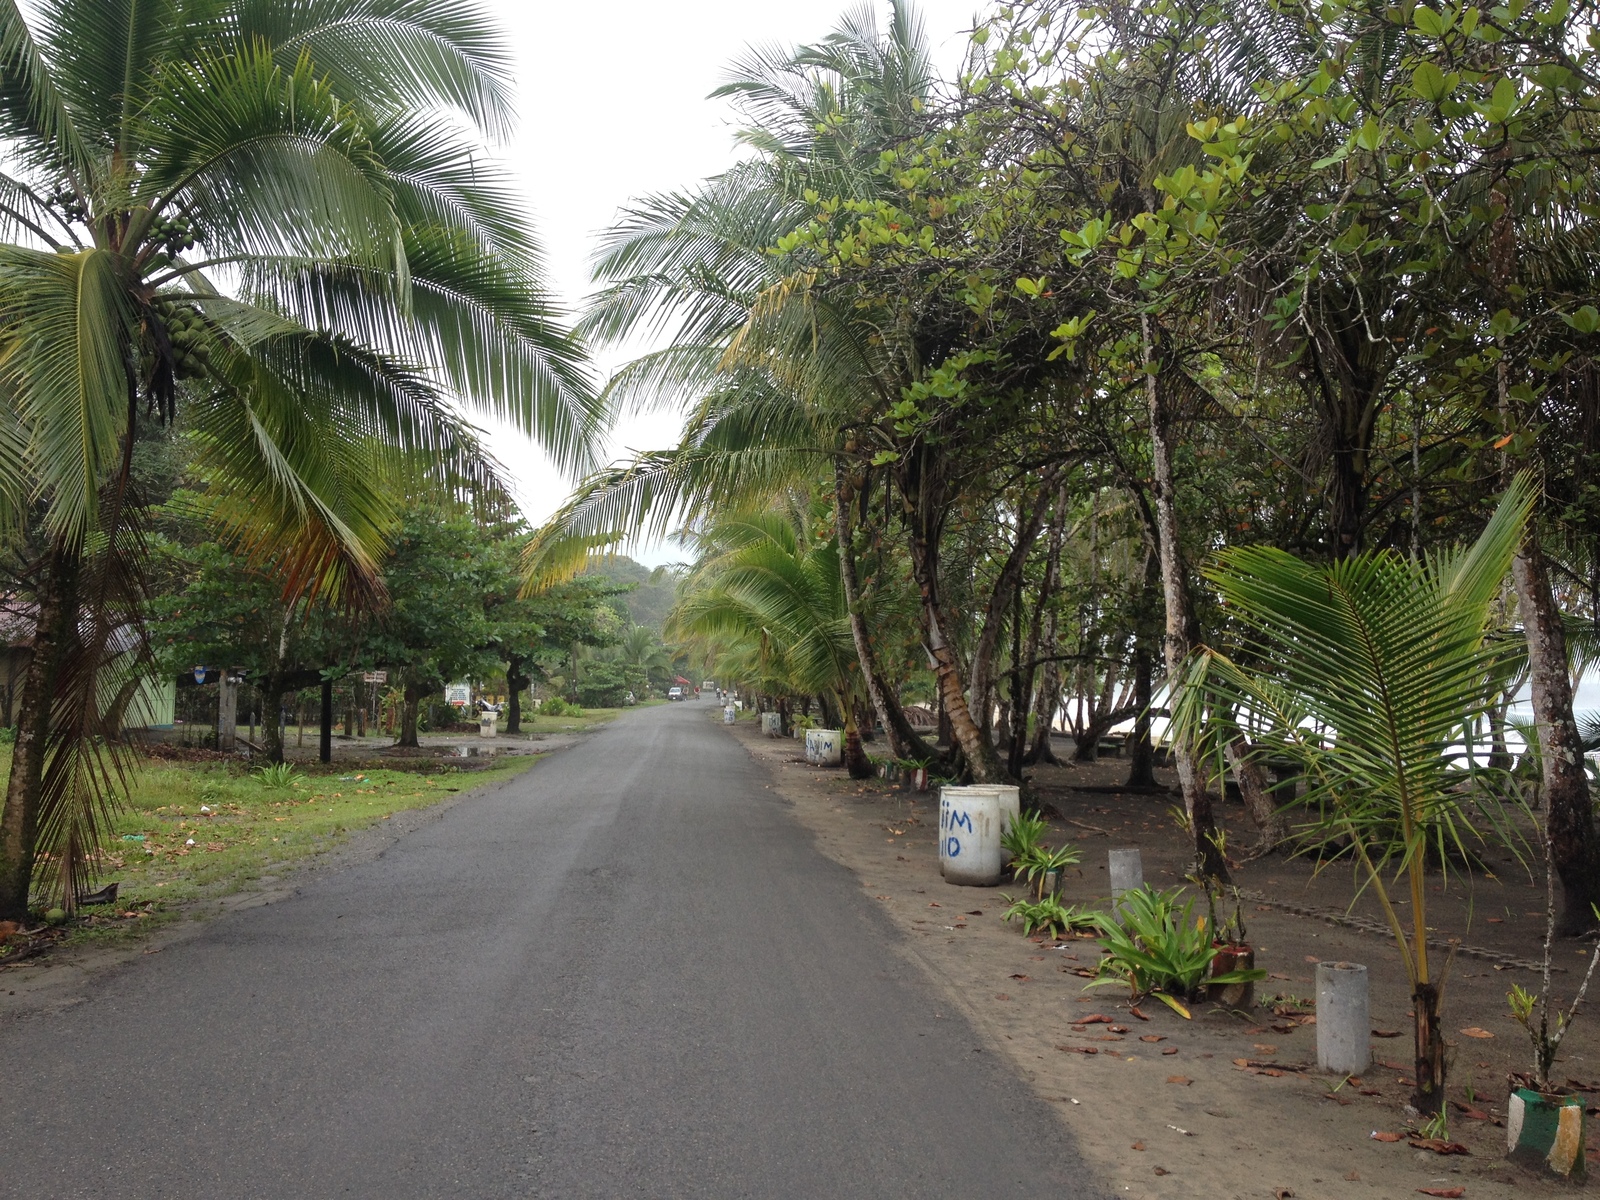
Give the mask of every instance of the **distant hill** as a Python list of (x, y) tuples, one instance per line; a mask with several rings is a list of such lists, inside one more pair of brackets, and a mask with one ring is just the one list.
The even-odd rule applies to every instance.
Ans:
[(618, 582), (636, 584), (623, 598), (633, 623), (660, 631), (675, 599), (676, 589), (676, 575), (669, 569), (656, 571), (625, 556), (614, 556), (592, 563), (585, 573), (599, 575)]

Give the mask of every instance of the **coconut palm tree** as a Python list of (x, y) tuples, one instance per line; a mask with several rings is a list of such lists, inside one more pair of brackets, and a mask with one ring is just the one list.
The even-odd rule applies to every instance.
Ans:
[[(855, 8), (823, 41), (793, 50), (753, 49), (733, 65), (728, 82), (714, 94), (731, 98), (746, 120), (740, 135), (757, 156), (691, 192), (648, 197), (631, 208), (603, 240), (594, 274), (601, 287), (581, 328), (598, 341), (621, 341), (645, 331), (671, 333), (669, 345), (629, 362), (609, 384), (605, 397), (615, 408), (654, 404), (687, 405), (685, 431), (676, 449), (641, 456), (588, 478), (530, 547), (529, 570), (536, 577), (575, 570), (593, 548), (754, 507), (797, 488), (849, 486), (845, 428), (876, 401), (881, 384), (865, 330), (853, 327), (850, 314), (810, 303), (778, 303), (793, 294), (771, 249), (812, 215), (808, 194), (867, 199), (886, 188), (878, 153), (913, 130), (934, 82), (922, 23), (911, 3), (892, 0), (888, 24), (881, 29), (870, 7)], [(851, 629), (872, 703), (894, 744), (906, 753), (927, 752), (880, 678), (861, 610), (852, 548), (846, 535), (841, 563), (852, 614)], [(847, 499), (837, 513), (840, 529), (848, 531)]]
[[(1221, 759), (1235, 735), (1234, 713), (1247, 712), (1258, 724), (1258, 744), (1300, 760), (1324, 818), (1308, 830), (1314, 843), (1352, 855), (1383, 912), (1408, 973), (1414, 1006), (1416, 1050), (1415, 1106), (1428, 1114), (1440, 1111), (1444, 1099), (1445, 1043), (1439, 1015), (1442, 976), (1429, 957), (1426, 869), (1431, 855), (1445, 861), (1473, 838), (1506, 833), (1490, 800), (1483, 801), (1476, 824), (1464, 792), (1474, 768), (1463, 746), (1504, 684), (1506, 660), (1517, 652), (1513, 640), (1492, 637), (1496, 605), (1534, 504), (1533, 491), (1526, 476), (1515, 479), (1475, 545), (1415, 561), (1389, 551), (1366, 551), (1329, 565), (1310, 564), (1272, 547), (1238, 547), (1221, 552), (1204, 571), (1248, 634), (1249, 658), (1270, 667), (1252, 671), (1216, 649), (1201, 648), (1188, 665), (1173, 712), (1174, 730)], [(1391, 885), (1408, 892), (1409, 929), (1390, 898)]]
[(505, 177), (486, 160), (484, 142), (510, 127), (509, 53), (474, 0), (54, 0), (24, 10), (18, 0), (0, 3), (0, 529), (31, 538), (39, 626), (0, 829), (0, 918), (23, 913), (41, 835), (64, 881), (77, 870), (114, 782), (88, 749), (115, 715), (105, 710), (109, 664), (138, 660), (139, 538), (134, 443), (143, 425), (176, 420), (189, 439), (219, 533), (282, 563), (286, 593), (332, 591), (355, 603), (377, 597), (375, 563), (404, 491), (494, 487), (497, 472), (455, 406), (458, 400), (534, 434), (565, 466), (585, 465), (592, 410), (580, 351), (546, 298), (537, 246)]
[(857, 779), (871, 773), (854, 711), (864, 695), (841, 574), (837, 541), (812, 539), (807, 524), (820, 514), (767, 510), (717, 521), (701, 537), (703, 553), (668, 621), (669, 635), (697, 639), (720, 649), (719, 659), (742, 651), (758, 669), (753, 677), (766, 680), (770, 688), (793, 695), (829, 694), (837, 700), (844, 725), (846, 766)]

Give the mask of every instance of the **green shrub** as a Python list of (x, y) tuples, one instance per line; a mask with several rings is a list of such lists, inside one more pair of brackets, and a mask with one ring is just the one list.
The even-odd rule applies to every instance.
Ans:
[(541, 714), (556, 717), (567, 715), (569, 711), (567, 703), (559, 696), (555, 696), (543, 701), (539, 710)]
[(1097, 940), (1106, 953), (1099, 966), (1100, 976), (1089, 984), (1090, 988), (1125, 983), (1134, 999), (1153, 994), (1186, 1018), (1191, 1014), (1180, 1001), (1194, 998), (1203, 985), (1253, 982), (1267, 978), (1265, 970), (1251, 969), (1208, 975), (1218, 950), (1205, 916), (1195, 917), (1193, 898), (1178, 906), (1184, 890), (1179, 888), (1164, 892), (1142, 887), (1121, 893), (1115, 915), (1096, 914), (1095, 923), (1101, 933)]
[(291, 787), (302, 777), (291, 763), (277, 763), (263, 766), (254, 772), (255, 777), (265, 787), (281, 789)]
[(1081, 929), (1097, 928), (1097, 915), (1064, 903), (1057, 896), (1051, 895), (1036, 900), (1018, 899), (1002, 894), (1002, 898), (1011, 902), (1003, 917), (1008, 922), (1017, 919), (1022, 919), (1024, 936), (1030, 935), (1036, 930), (1042, 930), (1054, 936)]

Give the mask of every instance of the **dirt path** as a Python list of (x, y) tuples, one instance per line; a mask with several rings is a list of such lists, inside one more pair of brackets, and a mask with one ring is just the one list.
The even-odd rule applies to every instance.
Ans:
[[(1479, 1120), (1452, 1109), (1449, 1135), (1472, 1152), (1448, 1157), (1370, 1136), (1405, 1130), (1411, 1051), (1407, 988), (1397, 952), (1382, 935), (1326, 922), (1314, 910), (1344, 913), (1352, 893), (1348, 871), (1314, 878), (1307, 864), (1274, 856), (1240, 867), (1238, 883), (1273, 902), (1247, 905), (1248, 933), (1272, 979), (1258, 988), (1258, 1003), (1314, 999), (1314, 962), (1335, 958), (1368, 964), (1374, 1027), (1400, 1036), (1373, 1040), (1377, 1067), (1349, 1083), (1295, 1068), (1316, 1065), (1315, 1026), (1260, 1006), (1248, 1011), (1197, 1010), (1191, 1022), (1150, 1001), (1135, 1016), (1120, 989), (1081, 990), (1100, 953), (1094, 941), (1031, 941), (1001, 919), (1008, 889), (960, 888), (944, 884), (937, 866), (937, 798), (851, 782), (840, 771), (809, 768), (794, 741), (769, 739), (744, 723), (731, 731), (771, 770), (776, 788), (829, 855), (846, 867), (907, 936), (913, 950), (960, 1008), (1062, 1119), (1109, 1191), (1129, 1198), (1400, 1197), (1424, 1188), (1461, 1188), (1470, 1200), (1566, 1194), (1571, 1188), (1531, 1177), (1503, 1160), (1505, 1079), (1509, 1069), (1526, 1069), (1529, 1046), (1504, 1005), (1512, 981), (1533, 987), (1536, 976), (1507, 962), (1538, 956), (1543, 894), (1508, 868), (1467, 896), (1456, 883), (1438, 896), (1437, 928), (1461, 936), (1479, 955), (1458, 955), (1445, 990), (1444, 1012), (1453, 1045), (1449, 1097), (1489, 1118)], [(1106, 850), (1139, 846), (1148, 883), (1169, 887), (1182, 882), (1184, 850), (1167, 811), (1172, 797), (1116, 793), (1127, 763), (1110, 761), (1042, 770), (1037, 781), (1063, 819), (1051, 822), (1054, 839), (1070, 840), (1083, 851), (1082, 873), (1067, 879), (1066, 900), (1102, 906), (1107, 901)], [(1600, 1076), (1600, 1013), (1589, 1012), (1568, 1039), (1556, 1075), (1592, 1085)], [(1229, 810), (1236, 846), (1251, 839), (1241, 810)], [(1560, 959), (1581, 969), (1587, 953), (1566, 943)]]

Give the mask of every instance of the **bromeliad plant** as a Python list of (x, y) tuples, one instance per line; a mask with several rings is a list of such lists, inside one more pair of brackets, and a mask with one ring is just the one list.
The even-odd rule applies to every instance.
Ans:
[(1044, 888), (1049, 873), (1079, 863), (1081, 854), (1069, 843), (1055, 850), (1041, 841), (1048, 824), (1038, 812), (1024, 812), (1014, 819), (1002, 835), (1002, 846), (1008, 856), (1009, 865), (1028, 883), (1034, 885), (1036, 901), (1045, 902)]
[(1100, 977), (1088, 984), (1089, 988), (1126, 984), (1135, 999), (1152, 994), (1186, 1019), (1192, 1016), (1184, 1001), (1193, 999), (1207, 984), (1251, 983), (1267, 978), (1265, 970), (1243, 969), (1210, 975), (1211, 964), (1218, 952), (1209, 921), (1204, 915), (1195, 916), (1193, 898), (1180, 903), (1184, 889), (1161, 891), (1142, 887), (1122, 893), (1114, 915), (1097, 914), (1098, 942), (1107, 953), (1100, 963)]
[[(1474, 545), (1414, 561), (1388, 551), (1370, 551), (1330, 565), (1309, 564), (1277, 549), (1238, 547), (1217, 555), (1205, 572), (1234, 619), (1244, 627), (1248, 660), (1271, 665), (1258, 673), (1212, 648), (1202, 648), (1190, 662), (1174, 707), (1174, 731), (1221, 760), (1228, 732), (1212, 714), (1248, 712), (1273, 752), (1298, 759), (1309, 783), (1309, 810), (1322, 815), (1302, 832), (1327, 853), (1351, 855), (1382, 909), (1408, 973), (1415, 1013), (1416, 1088), (1412, 1102), (1424, 1115), (1439, 1112), (1444, 1098), (1445, 1045), (1439, 1017), (1442, 977), (1429, 957), (1426, 868), (1430, 855), (1443, 861), (1489, 835), (1515, 849), (1514, 835), (1490, 788), (1463, 789), (1484, 771), (1462, 751), (1469, 731), (1496, 697), (1511, 647), (1490, 635), (1495, 604), (1526, 527), (1534, 495), (1528, 478), (1518, 476)], [(1409, 894), (1409, 928), (1390, 897), (1390, 886), (1403, 886)]]
[(1067, 933), (1098, 928), (1096, 915), (1073, 905), (1064, 904), (1057, 895), (1045, 896), (1035, 900), (1002, 895), (1010, 903), (1003, 917), (1007, 922), (1020, 919), (1023, 924), (1023, 935), (1028, 936), (1039, 930), (1058, 937)]

